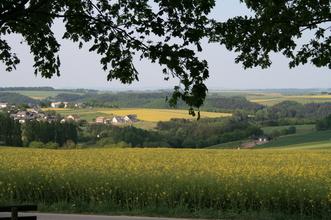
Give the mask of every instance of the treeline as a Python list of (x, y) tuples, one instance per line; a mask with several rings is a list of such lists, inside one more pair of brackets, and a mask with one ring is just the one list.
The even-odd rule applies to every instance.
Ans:
[[(51, 99), (54, 101), (64, 101), (71, 102), (84, 103), (90, 106), (98, 107), (129, 108), (168, 108), (170, 107), (166, 100), (171, 94), (166, 92), (120, 92), (116, 93), (107, 93), (93, 94), (89, 93), (83, 94), (71, 94), (65, 93), (59, 94), (54, 98)], [(218, 94), (214, 94), (206, 97), (204, 106), (202, 106), (201, 110), (218, 111), (226, 111), (228, 112), (236, 110), (245, 110), (250, 112), (254, 112), (258, 110), (263, 108), (263, 106), (249, 101), (244, 97), (225, 97)], [(185, 109), (190, 108), (183, 102), (179, 101), (176, 108)]]
[(331, 115), (328, 115), (328, 116), (324, 118), (317, 121), (316, 126), (316, 130), (320, 130), (318, 131), (325, 130), (330, 130), (331, 128)]
[(240, 96), (224, 97), (217, 95), (213, 95), (215, 96), (207, 97), (207, 98), (204, 104), (204, 108), (207, 110), (222, 110), (226, 111), (231, 110), (244, 110), (250, 112), (257, 112), (255, 111), (265, 108), (262, 105), (248, 101), (245, 97)]
[(155, 143), (154, 147), (158, 146), (162, 147), (169, 146), (166, 142), (162, 143), (162, 136), (158, 132), (145, 130), (131, 126), (120, 127), (111, 125), (99, 124), (89, 124), (85, 129), (80, 132), (79, 139), (80, 142), (84, 142), (88, 146), (112, 146), (119, 147), (117, 146), (130, 147), (147, 147), (151, 145), (151, 143)]
[(159, 122), (157, 125), (157, 131), (163, 136), (164, 136), (170, 146), (175, 146), (184, 148), (189, 147), (199, 148), (200, 147), (205, 147), (248, 138), (254, 138), (263, 135), (263, 131), (258, 127), (251, 122), (248, 117), (243, 114), (234, 114), (234, 116), (226, 118), (202, 119), (198, 121), (193, 121), (180, 119), (176, 119), (166, 122)]
[(313, 103), (303, 104), (293, 101), (285, 101), (280, 103), (273, 106), (262, 109), (257, 111), (255, 115), (255, 120), (262, 125), (271, 126), (284, 125), (305, 124), (309, 124), (316, 123), (316, 121), (321, 119), (331, 114), (331, 103)]
[[(70, 123), (66, 122), (62, 123), (59, 121), (48, 123), (50, 122), (40, 122), (35, 120), (33, 121), (28, 121), (22, 126), (23, 130), (22, 135), (23, 144), (28, 145), (34, 141), (41, 142), (45, 144), (51, 142), (58, 144), (61, 147), (67, 144), (77, 144), (77, 138), (78, 136), (77, 131), (77, 127), (74, 123)], [(68, 143), (72, 141), (74, 143)]]
[(22, 146), (22, 135), (21, 124), (11, 118), (10, 118), (8, 114), (4, 114), (0, 113), (0, 144), (8, 146)]
[(136, 128), (132, 126), (120, 127), (109, 125), (96, 125), (98, 124), (89, 125), (80, 135), (79, 140), (88, 144), (88, 145), (105, 146), (115, 146), (140, 147), (163, 147), (186, 148), (201, 148), (237, 140), (257, 137), (263, 134), (263, 131), (258, 127), (251, 123), (249, 119), (243, 115), (234, 115), (233, 117), (227, 118), (203, 119), (196, 121), (181, 119), (176, 119), (166, 122), (159, 122), (156, 129), (152, 131)]
[(21, 124), (13, 119), (7, 114), (0, 113), (0, 144), (7, 146), (18, 146), (16, 147), (24, 146), (39, 145), (39, 147), (44, 147), (45, 144), (55, 147), (71, 146), (76, 145), (78, 140), (77, 125), (73, 123), (66, 122), (62, 123), (59, 121), (51, 122), (35, 121), (28, 121), (23, 124)]

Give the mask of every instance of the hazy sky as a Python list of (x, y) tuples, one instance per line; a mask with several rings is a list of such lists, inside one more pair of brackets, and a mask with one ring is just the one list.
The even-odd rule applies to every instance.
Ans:
[[(9, 73), (4, 70), (3, 65), (0, 65), (0, 87), (17, 86), (52, 86), (58, 88), (91, 88), (111, 90), (126, 89), (136, 90), (139, 89), (159, 89), (172, 88), (177, 82), (176, 80), (164, 81), (161, 69), (157, 64), (151, 64), (147, 61), (137, 61), (136, 66), (140, 73), (140, 81), (131, 85), (122, 85), (118, 82), (106, 82), (107, 73), (101, 70), (101, 66), (97, 55), (87, 52), (87, 47), (79, 50), (76, 45), (68, 41), (60, 40), (61, 46), (60, 56), (62, 65), (61, 68), (61, 77), (55, 77), (52, 79), (44, 79), (33, 74), (33, 60), (29, 53), (29, 48), (25, 45), (20, 43), (21, 39), (17, 36), (10, 36), (9, 40), (14, 50), (22, 60), (17, 70)], [(309, 64), (293, 69), (288, 69), (288, 60), (280, 55), (273, 55), (272, 58), (273, 63), (272, 67), (266, 70), (262, 70), (259, 68), (244, 70), (241, 64), (234, 64), (235, 54), (226, 50), (224, 47), (217, 44), (211, 44), (203, 43), (204, 51), (200, 57), (205, 59), (209, 62), (210, 70), (210, 78), (207, 82), (207, 86), (212, 89), (234, 89), (277, 88), (327, 88), (331, 87), (331, 71), (326, 68), (317, 68)], [(217, 0), (217, 5), (210, 16), (223, 20), (232, 16), (250, 13), (247, 9), (244, 4), (239, 3), (239, 0)], [(61, 36), (63, 28), (60, 24), (56, 24), (54, 30), (57, 35)]]

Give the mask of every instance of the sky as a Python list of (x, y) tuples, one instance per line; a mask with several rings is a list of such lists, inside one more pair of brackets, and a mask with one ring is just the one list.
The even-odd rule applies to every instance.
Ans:
[[(164, 82), (161, 67), (157, 64), (152, 64), (147, 61), (135, 61), (135, 65), (139, 72), (140, 81), (129, 85), (123, 85), (118, 81), (107, 82), (107, 72), (103, 71), (99, 62), (99, 58), (96, 54), (88, 52), (88, 47), (79, 50), (77, 45), (69, 41), (60, 39), (63, 32), (63, 26), (58, 22), (54, 25), (53, 29), (61, 45), (60, 57), (61, 61), (61, 76), (50, 79), (46, 79), (34, 75), (33, 62), (33, 57), (29, 54), (29, 50), (28, 46), (20, 42), (23, 40), (17, 35), (11, 35), (7, 38), (13, 49), (21, 59), (21, 62), (16, 70), (12, 72), (6, 72), (3, 64), (0, 64), (0, 87), (29, 86), (51, 86), (55, 88), (85, 88), (105, 90), (134, 90), (157, 89), (170, 89), (178, 84), (178, 80), (174, 79)], [(288, 68), (288, 60), (281, 55), (277, 54), (272, 55), (273, 65), (268, 69), (264, 69), (256, 68), (245, 70), (240, 63), (236, 65), (234, 61), (236, 54), (225, 49), (225, 47), (218, 44), (209, 44), (204, 40), (203, 45), (204, 50), (198, 57), (208, 60), (209, 65), (210, 77), (206, 82), (207, 87), (211, 90), (230, 89), (259, 89), (282, 88), (331, 88), (331, 71), (327, 68), (318, 68), (309, 64), (292, 69)], [(240, 3), (239, 0), (217, 0), (216, 6), (211, 13), (212, 17), (219, 20), (223, 20), (238, 15), (251, 14), (244, 4)]]

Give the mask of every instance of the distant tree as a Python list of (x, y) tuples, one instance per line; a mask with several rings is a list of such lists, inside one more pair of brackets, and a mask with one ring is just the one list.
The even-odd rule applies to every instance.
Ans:
[(61, 108), (65, 108), (65, 104), (61, 102), (58, 107)]
[(52, 104), (48, 101), (41, 101), (40, 104), (41, 109), (42, 108), (46, 108), (50, 107), (50, 104)]
[[(59, 121), (48, 123), (50, 122), (28, 121), (24, 124), (22, 133), (24, 145), (28, 146), (32, 142), (41, 142), (45, 144), (49, 143), (55, 143), (61, 147), (69, 140), (75, 144), (77, 143), (78, 137), (77, 130), (77, 126), (73, 123), (60, 123)], [(45, 145), (45, 147), (49, 147), (53, 144), (49, 144), (49, 146)]]
[(330, 115), (325, 118), (318, 121), (317, 120), (316, 126), (316, 130), (327, 130), (331, 129), (331, 115)]
[(14, 120), (7, 114), (0, 113), (0, 142), (8, 146), (22, 146), (21, 126), (19, 122)]
[(287, 134), (295, 134), (296, 132), (296, 127), (294, 126), (290, 126), (287, 130)]

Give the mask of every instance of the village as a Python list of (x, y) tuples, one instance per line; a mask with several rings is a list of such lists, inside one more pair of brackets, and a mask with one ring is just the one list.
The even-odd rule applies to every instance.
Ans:
[[(10, 103), (0, 102), (0, 110), (5, 111), (10, 115), (10, 117), (22, 124), (26, 123), (28, 121), (50, 122), (49, 123), (60, 121), (61, 123), (70, 122), (77, 122), (77, 123), (82, 121), (79, 115), (75, 114), (71, 114), (63, 116), (52, 111), (45, 111), (39, 106), (30, 106), (30, 108), (21, 108), (14, 105), (8, 104)], [(87, 123), (96, 124), (104, 124), (121, 125), (130, 124), (140, 121), (137, 119), (137, 115), (133, 114), (128, 114), (130, 115), (120, 116), (115, 115), (111, 117), (97, 116), (94, 120)], [(76, 108), (83, 108), (87, 106), (80, 103), (71, 104), (67, 102), (50, 102), (50, 108), (69, 108), (69, 106)]]

